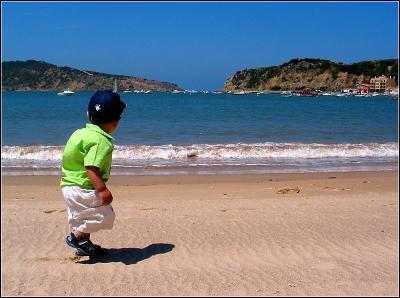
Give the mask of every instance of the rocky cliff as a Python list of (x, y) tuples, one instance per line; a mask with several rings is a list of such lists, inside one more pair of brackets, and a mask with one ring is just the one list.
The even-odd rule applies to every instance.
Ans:
[(149, 80), (142, 78), (108, 74), (91, 71), (77, 69), (69, 67), (61, 67), (41, 61), (30, 60), (26, 61), (10, 61), (2, 63), (2, 91), (61, 91), (69, 88), (74, 91), (93, 91), (101, 89), (113, 89), (113, 83), (115, 78), (117, 80), (118, 90), (130, 89), (131, 90), (143, 90), (162, 91), (183, 90), (177, 85), (172, 83)]
[(252, 69), (245, 69), (237, 72), (226, 80), (224, 87), (224, 91), (230, 91), (245, 90), (249, 91), (284, 90), (300, 90), (305, 88), (326, 91), (338, 91), (342, 88), (351, 87), (355, 87), (359, 84), (364, 83), (369, 83), (371, 77), (385, 75), (388, 77), (395, 76), (397, 81), (398, 65), (398, 60), (393, 59), (387, 60), (381, 60), (367, 61), (350, 64), (339, 63), (326, 60), (305, 58), (307, 59), (294, 59), (279, 66), (268, 67)]

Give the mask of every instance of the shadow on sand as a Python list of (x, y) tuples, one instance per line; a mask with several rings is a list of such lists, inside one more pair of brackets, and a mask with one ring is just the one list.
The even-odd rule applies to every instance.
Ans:
[(141, 261), (149, 258), (153, 256), (153, 255), (162, 254), (169, 252), (174, 248), (173, 244), (156, 243), (148, 246), (142, 249), (140, 248), (113, 248), (107, 249), (107, 254), (100, 256), (92, 256), (87, 260), (78, 261), (75, 263), (85, 264), (106, 263), (117, 262), (121, 262), (126, 265), (130, 265), (135, 264)]

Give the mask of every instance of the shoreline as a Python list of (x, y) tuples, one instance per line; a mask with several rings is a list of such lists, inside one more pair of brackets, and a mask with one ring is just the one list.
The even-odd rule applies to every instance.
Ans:
[(2, 176), (2, 244), (1, 248), (2, 292), (5, 296), (324, 296), (399, 296), (399, 239), (398, 170), (392, 171), (304, 173), (277, 174), (120, 176), (112, 175), (107, 183), (114, 197), (113, 206), (116, 216), (113, 229), (93, 233), (91, 240), (108, 249), (108, 255), (94, 258), (74, 256), (74, 250), (64, 243), (68, 230), (66, 221), (67, 211), (59, 185), (59, 176)]
[[(333, 172), (337, 173), (366, 172), (377, 172), (398, 171), (398, 162), (392, 161), (386, 161), (384, 162), (368, 162), (357, 164), (319, 165), (310, 166), (304, 165), (287, 165), (283, 164), (269, 165), (207, 165), (183, 165), (177, 166), (171, 165), (149, 166), (129, 166), (113, 165), (111, 172), (111, 176), (158, 176), (181, 175), (240, 175), (257, 174), (261, 175), (266, 174), (291, 174), (322, 173), (329, 173)], [(2, 176), (62, 176), (61, 168), (47, 167), (42, 167), (34, 168), (34, 167), (2, 166)]]
[[(141, 185), (147, 185), (142, 183), (148, 183), (152, 185), (160, 183), (165, 184), (193, 184), (216, 183), (256, 183), (264, 180), (268, 178), (268, 180), (294, 181), (326, 179), (334, 179), (339, 178), (346, 179), (354, 177), (362, 177), (366, 178), (371, 177), (390, 177), (399, 176), (398, 170), (390, 170), (378, 171), (354, 171), (342, 172), (338, 171), (316, 172), (286, 173), (246, 173), (224, 174), (217, 173), (213, 174), (180, 174), (158, 175), (121, 175), (111, 174), (107, 184), (112, 183), (112, 184), (121, 185), (125, 184), (129, 181), (137, 181)], [(2, 182), (20, 185), (30, 181), (35, 180), (35, 184), (38, 183), (45, 186), (54, 185), (54, 181), (59, 181), (62, 175), (2, 175)]]

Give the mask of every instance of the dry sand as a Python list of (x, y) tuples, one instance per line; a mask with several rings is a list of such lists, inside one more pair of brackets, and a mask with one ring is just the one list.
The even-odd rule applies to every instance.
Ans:
[(93, 241), (109, 249), (107, 257), (74, 257), (74, 251), (63, 242), (67, 234), (66, 209), (58, 184), (59, 177), (53, 176), (2, 177), (1, 291), (3, 296), (25, 296), (29, 295), (58, 296), (245, 296), (393, 296), (399, 295), (398, 254), (398, 172), (382, 172), (242, 175), (130, 176), (113, 176), (108, 184), (114, 196), (113, 206), (117, 215), (113, 230), (92, 234)]

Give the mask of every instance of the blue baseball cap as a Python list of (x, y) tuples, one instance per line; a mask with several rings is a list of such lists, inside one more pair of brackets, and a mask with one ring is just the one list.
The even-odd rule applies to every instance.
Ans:
[(121, 119), (120, 116), (127, 106), (128, 105), (121, 101), (119, 94), (111, 90), (100, 90), (95, 92), (90, 99), (88, 106), (88, 111), (90, 120), (99, 123), (106, 123)]

